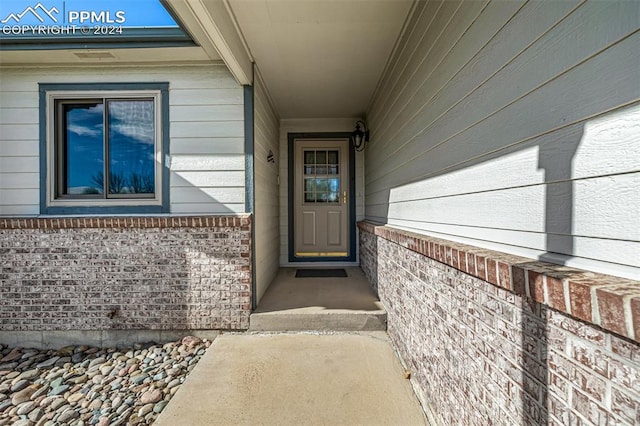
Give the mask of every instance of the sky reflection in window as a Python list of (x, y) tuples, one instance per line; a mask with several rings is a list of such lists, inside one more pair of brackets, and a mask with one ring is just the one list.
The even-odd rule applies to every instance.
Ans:
[[(155, 115), (153, 99), (135, 99), (131, 100), (107, 100), (108, 144), (105, 146), (104, 101), (83, 101), (76, 103), (63, 103), (66, 135), (65, 156), (66, 182), (65, 186), (66, 194), (73, 195), (104, 194), (108, 187), (108, 194), (155, 194)], [(109, 182), (104, 182), (105, 150), (107, 154)]]
[(75, 195), (82, 194), (103, 194), (103, 188), (100, 183), (95, 181), (94, 177), (102, 172), (104, 163), (103, 140), (103, 115), (104, 107), (102, 103), (80, 103), (78, 104), (64, 104), (64, 112), (66, 127), (66, 168), (67, 172), (66, 187), (66, 193)]
[(109, 165), (110, 183), (109, 194), (130, 193), (153, 193), (155, 189), (154, 176), (154, 142), (155, 138), (154, 123), (154, 100), (115, 100), (108, 103), (109, 119)]

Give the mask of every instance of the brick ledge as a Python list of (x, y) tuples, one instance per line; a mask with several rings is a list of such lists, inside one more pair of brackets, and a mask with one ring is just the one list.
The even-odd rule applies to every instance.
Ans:
[(441, 239), (370, 222), (359, 222), (358, 227), (362, 230), (395, 243), (401, 246), (523, 297), (597, 326), (640, 343), (640, 281), (616, 277), (538, 261)]
[(86, 228), (175, 228), (186, 227), (190, 228), (207, 227), (248, 227), (251, 222), (251, 214), (238, 214), (236, 215), (209, 215), (187, 216), (110, 216), (64, 217), (0, 218), (0, 230), (25, 229), (63, 229)]

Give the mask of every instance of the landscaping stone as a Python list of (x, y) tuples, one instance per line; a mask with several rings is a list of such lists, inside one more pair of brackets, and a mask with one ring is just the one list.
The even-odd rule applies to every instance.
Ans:
[(60, 416), (58, 418), (58, 422), (62, 423), (66, 423), (79, 417), (79, 413), (75, 410), (71, 408), (67, 408), (66, 410), (62, 412)]
[(61, 358), (57, 356), (53, 356), (55, 357), (50, 358), (47, 360), (38, 364), (37, 363), (37, 368), (43, 369), (41, 368), (47, 368), (52, 366)]
[(22, 404), (20, 404), (17, 414), (20, 416), (26, 415), (32, 412), (36, 407), (36, 403), (32, 401), (29, 401)]
[(31, 380), (39, 376), (40, 375), (40, 371), (38, 369), (34, 369), (22, 373), (18, 376), (20, 379)]
[(69, 385), (61, 385), (54, 388), (49, 392), (49, 396), (54, 396), (62, 394), (67, 391), (70, 387)]
[(12, 396), (11, 400), (12, 404), (16, 406), (30, 400), (32, 396), (36, 391), (38, 389), (31, 387), (29, 387), (16, 392), (12, 395)]
[(42, 350), (0, 347), (0, 404), (0, 425), (38, 425), (42, 426), (68, 424), (79, 425), (133, 425), (152, 424), (178, 389), (191, 369), (199, 360), (210, 345), (209, 341), (189, 336), (179, 341), (160, 345), (153, 343), (137, 343), (133, 349), (109, 348), (96, 348), (85, 346), (70, 346), (57, 350)]
[(19, 348), (14, 348), (8, 353), (4, 357), (0, 359), (0, 363), (7, 363), (15, 360), (20, 358), (23, 354), (21, 349)]
[(141, 396), (141, 403), (146, 404), (151, 403), (155, 403), (161, 400), (163, 396), (162, 391), (158, 389), (154, 389), (146, 392)]
[(18, 381), (10, 387), (11, 392), (18, 392), (26, 388), (30, 383), (30, 381), (26, 380), (23, 379)]

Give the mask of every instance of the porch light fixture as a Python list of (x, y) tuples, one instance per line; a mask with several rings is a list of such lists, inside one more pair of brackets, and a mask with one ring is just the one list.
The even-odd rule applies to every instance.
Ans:
[[(368, 142), (370, 133), (365, 122), (366, 121), (360, 120), (356, 121), (356, 126), (355, 130), (351, 134), (351, 142), (355, 149), (355, 150), (359, 152), (364, 150), (366, 142)], [(364, 127), (364, 131), (360, 129), (360, 123)]]

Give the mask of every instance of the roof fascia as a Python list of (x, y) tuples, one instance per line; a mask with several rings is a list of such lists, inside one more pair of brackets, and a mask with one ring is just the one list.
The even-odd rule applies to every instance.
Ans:
[(237, 29), (233, 15), (229, 11), (224, 0), (165, 0), (166, 4), (170, 7), (199, 45), (213, 58), (217, 59), (216, 54), (223, 60), (240, 85), (253, 85), (253, 69), (251, 57), (246, 48), (241, 35)]

